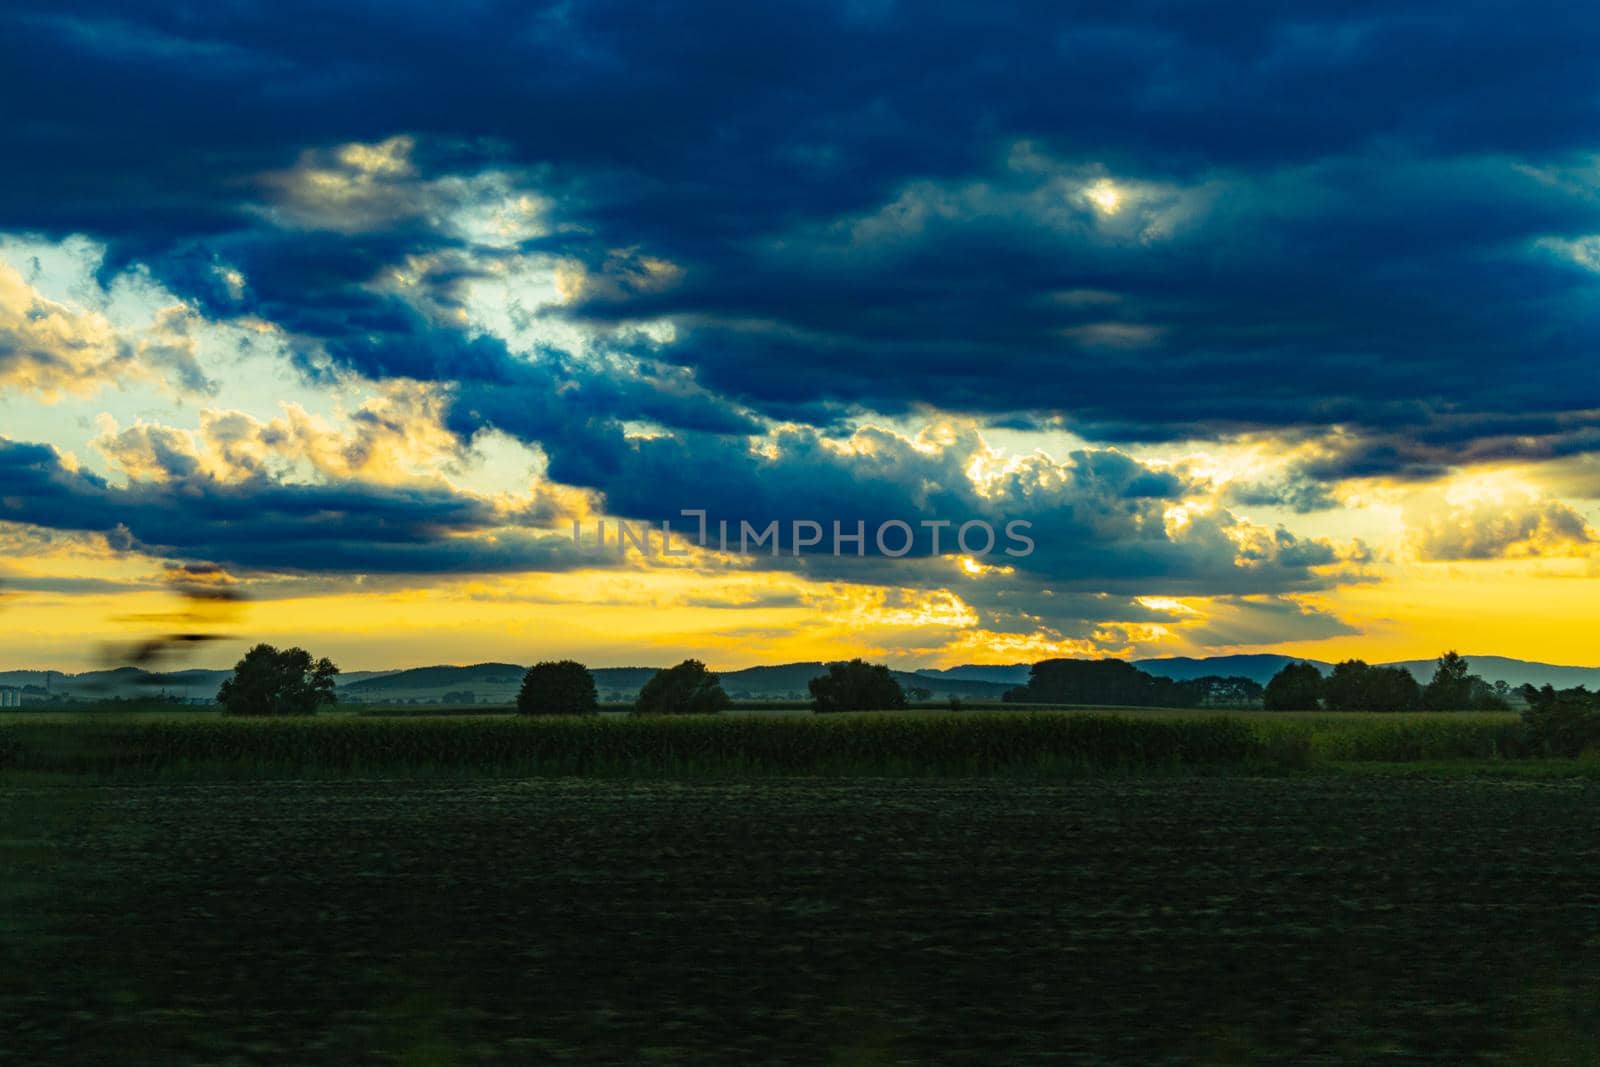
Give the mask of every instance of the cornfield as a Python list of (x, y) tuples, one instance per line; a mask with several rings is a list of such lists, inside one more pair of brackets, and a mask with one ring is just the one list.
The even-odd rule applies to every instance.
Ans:
[(79, 774), (227, 766), (335, 773), (432, 769), (544, 775), (629, 774), (964, 774), (1047, 773), (1099, 769), (1175, 769), (1257, 765), (1299, 767), (1313, 760), (1413, 761), (1430, 759), (1515, 757), (1527, 754), (1520, 724), (1510, 717), (1334, 720), (1327, 718), (1174, 717), (1030, 712), (956, 716), (881, 713), (835, 717), (531, 718), (505, 717), (106, 721), (0, 724), (0, 767)]

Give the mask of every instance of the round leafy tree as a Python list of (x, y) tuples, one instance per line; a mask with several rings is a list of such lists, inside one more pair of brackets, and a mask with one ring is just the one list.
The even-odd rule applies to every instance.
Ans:
[(1402, 667), (1371, 666), (1360, 660), (1349, 660), (1337, 664), (1324, 684), (1323, 701), (1326, 710), (1349, 711), (1407, 711), (1416, 708), (1421, 698), (1421, 690), (1413, 676)]
[(526, 672), (517, 699), (517, 711), (521, 714), (577, 715), (598, 713), (598, 696), (593, 676), (587, 667), (574, 660), (539, 662)]
[(314, 714), (322, 704), (335, 704), (334, 679), (340, 670), (326, 657), (314, 662), (308, 652), (298, 647), (281, 650), (266, 644), (259, 644), (249, 650), (234, 668), (234, 674), (221, 685), (216, 698), (228, 714), (257, 716)]
[(721, 687), (716, 674), (708, 671), (701, 661), (689, 659), (671, 668), (658, 671), (642, 688), (635, 705), (635, 712), (643, 714), (682, 714), (715, 713), (728, 707), (731, 701)]
[(906, 695), (886, 665), (870, 664), (858, 658), (849, 661), (829, 664), (828, 673), (812, 679), (808, 684), (816, 712), (830, 712), (904, 709), (907, 705)]
[(1314, 665), (1307, 663), (1291, 663), (1284, 666), (1268, 683), (1264, 692), (1264, 709), (1269, 710), (1318, 710), (1325, 683), (1320, 672)]

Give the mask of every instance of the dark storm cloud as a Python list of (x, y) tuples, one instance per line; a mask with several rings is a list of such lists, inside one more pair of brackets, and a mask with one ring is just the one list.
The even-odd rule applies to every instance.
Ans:
[[(305, 373), (411, 377), (451, 384), (456, 433), (495, 427), (543, 447), (554, 479), (604, 490), (613, 513), (653, 519), (696, 505), (736, 517), (941, 515), (981, 506), (955, 471), (922, 472), (910, 457), (837, 460), (812, 431), (859, 412), (959, 411), (1014, 424), (1054, 421), (1099, 440), (1160, 441), (1251, 431), (1345, 434), (1276, 494), (1300, 510), (1321, 506), (1320, 483), (1364, 474), (1431, 478), (1456, 462), (1591, 452), (1600, 381), (1592, 369), (1600, 279), (1572, 244), (1600, 231), (1598, 19), (1580, 6), (1403, 3), (1081, 4), (594, 4), (341, 5), (21, 4), (0, 15), (0, 109), (9, 139), (0, 176), (0, 230), (88, 234), (108, 243), (107, 272), (135, 262), (211, 317), (257, 315), (287, 330)], [(459, 499), (406, 491), (208, 486), (188, 471), (183, 512), (165, 489), (115, 489), (10, 449), (8, 458), (33, 522), (82, 529), (109, 500), (134, 511), (139, 541), (238, 564), (278, 563), (290, 541), (326, 565), (370, 569), (493, 566), (482, 547), (440, 536), (484, 521)], [(1067, 546), (1040, 569), (1241, 590), (1224, 519), (1201, 519), (1183, 545), (1160, 532), (1160, 503), (1177, 495), (1169, 473), (1095, 474), (1087, 457), (1062, 497), (1016, 485), (1007, 499)], [(554, 349), (517, 353), (372, 282), (388, 268), (414, 261), (435, 310), (459, 310), (461, 285), (515, 254), (561, 255), (590, 269), (569, 317), (617, 332), (581, 358)], [(491, 173), (546, 200), (551, 226), (506, 248), (484, 249), (440, 220), (465, 183)], [(409, 137), (404, 174), (375, 177), (343, 214), (308, 212), (285, 191), (297, 166), (366, 179), (337, 146)], [(1303, 586), (1316, 549), (1279, 544), (1266, 591)], [(742, 438), (766, 419), (810, 424), (780, 438), (780, 457), (753, 455)], [(669, 317), (675, 340), (645, 340), (621, 326)], [(674, 267), (658, 284), (617, 256), (651, 256)], [(1084, 197), (1102, 179), (1118, 192), (1114, 213)], [(227, 533), (228, 523), (263, 505), (251, 535)], [(670, 436), (628, 439), (626, 422), (657, 424)], [(382, 547), (374, 561), (350, 549), (363, 536)]]
[[(413, 134), (423, 176), (502, 166), (535, 171), (577, 233), (555, 242), (580, 255), (635, 245), (684, 267), (684, 285), (637, 297), (611, 290), (578, 309), (593, 318), (681, 315), (690, 326), (664, 356), (695, 369), (706, 385), (779, 418), (841, 404), (894, 413), (917, 404), (988, 413), (1058, 411), (1100, 437), (1152, 440), (1227, 428), (1337, 422), (1362, 426), (1424, 426), (1439, 406), (1500, 411), (1600, 404), (1592, 374), (1573, 380), (1595, 338), (1592, 279), (1529, 242), (1600, 230), (1592, 176), (1563, 184), (1518, 168), (1570, 163), (1595, 147), (1598, 21), (1565, 5), (1527, 12), (1512, 27), (1492, 5), (1231, 5), (1225, 15), (1162, 4), (940, 6), (698, 5), (693, 13), (634, 5), (474, 5), (448, 17), (422, 6), (367, 10), (294, 5), (93, 5), (12, 7), (4, 43), (16, 163), (0, 183), (0, 226), (92, 233), (113, 241), (112, 263), (142, 258), (182, 293), (203, 298), (217, 283), (193, 264), (217, 256), (241, 268), (252, 288), (247, 308), (323, 345), (335, 362), (368, 373), (509, 383), (499, 344), (433, 326), (363, 284), (403, 254), (449, 245), (414, 211), (397, 213), (387, 230), (359, 235), (271, 231), (255, 213), (261, 175), (291, 166), (305, 148)], [(1211, 188), (1193, 221), (1154, 241), (1107, 239), (1086, 207), (1064, 225), (1040, 225), (1038, 198), (1050, 190), (1050, 160), (1171, 192)], [(920, 183), (937, 192), (981, 182), (987, 194), (933, 215), (915, 234), (830, 254), (838, 223), (902, 201)], [(1063, 306), (1055, 296), (1088, 288), (1111, 295), (1115, 306)], [(636, 418), (637, 394), (596, 396), (614, 417)], [(1015, 169), (1000, 162), (1022, 141), (1047, 163)], [(741, 418), (723, 412), (710, 423), (735, 430)], [(1523, 374), (1505, 382), (1512, 352)]]
[(1380, 476), (1421, 481), (1437, 477), (1456, 464), (1543, 461), (1590, 454), (1600, 450), (1600, 411), (1579, 410), (1567, 412), (1462, 416), (1445, 414), (1407, 432), (1381, 431), (1328, 441), (1318, 455), (1298, 465), (1296, 477), (1326, 480)]
[(291, 572), (380, 573), (436, 573), (566, 569), (590, 563), (562, 534), (496, 530), (492, 540), (466, 536), (494, 530), (505, 522), (480, 501), (439, 489), (377, 486), (365, 484), (297, 485), (256, 478), (227, 484), (177, 464), (166, 471), (168, 481), (133, 481), (119, 488), (89, 472), (68, 469), (52, 446), (0, 440), (0, 518), (54, 529), (101, 532), (116, 551), (137, 550), (248, 569)]
[[(1596, 336), (1596, 276), (1534, 241), (1551, 233), (1600, 231), (1594, 192), (1556, 189), (1504, 159), (1417, 163), (1379, 159), (1345, 160), (1282, 174), (1229, 176), (1204, 193), (1154, 191), (1142, 207), (1132, 185), (1118, 213), (1101, 220), (1089, 204), (1056, 206), (1061, 175), (992, 169), (976, 185), (914, 189), (900, 206), (845, 231), (795, 234), (778, 253), (731, 251), (724, 269), (638, 302), (628, 313), (686, 316), (693, 325), (666, 355), (697, 368), (705, 384), (754, 404), (846, 400), (874, 410), (903, 411), (919, 403), (966, 411), (1063, 413), (1075, 429), (1105, 439), (1161, 440), (1264, 427), (1340, 424), (1375, 431), (1431, 429), (1444, 414), (1464, 412), (1502, 416), (1600, 406), (1600, 381), (1586, 368)], [(1068, 188), (1093, 183), (1087, 174), (1069, 179)]]
[[(978, 439), (969, 433), (928, 451), (885, 431), (856, 435), (857, 453), (843, 453), (809, 430), (780, 434), (776, 454), (760, 457), (718, 438), (689, 434), (630, 441), (592, 473), (619, 514), (673, 523), (679, 544), (697, 532), (680, 508), (705, 509), (711, 547), (725, 519), (736, 551), (743, 521), (757, 530), (778, 522), (780, 553), (759, 546), (743, 557), (746, 565), (796, 571), (814, 580), (936, 588), (964, 579), (952, 562), (962, 552), (958, 529), (967, 520), (987, 521), (998, 536), (989, 551), (971, 550), (1009, 573), (993, 572), (964, 596), (1003, 625), (1027, 617), (1055, 619), (1064, 604), (1103, 593), (1130, 597), (1157, 590), (1166, 595), (1271, 594), (1320, 589), (1351, 580), (1334, 545), (1279, 529), (1246, 528), (1225, 511), (1193, 516), (1180, 531), (1166, 527), (1165, 509), (1196, 485), (1115, 452), (1080, 451), (1060, 465), (1036, 459), (977, 491), (964, 471)], [(258, 474), (236, 482), (218, 481), (198, 469), (190, 452), (152, 450), (147, 458), (160, 472), (118, 487), (91, 473), (67, 469), (53, 447), (0, 440), (0, 480), (5, 519), (58, 529), (101, 532), (116, 550), (137, 550), (248, 570), (297, 573), (449, 573), (628, 565), (627, 558), (595, 550), (591, 530), (577, 547), (566, 533), (542, 533), (531, 527), (538, 516), (497, 516), (484, 502), (440, 488), (286, 484)], [(896, 559), (879, 552), (874, 533), (890, 519), (909, 524), (916, 533), (910, 555)], [(860, 555), (831, 556), (833, 521), (846, 533), (866, 531)], [(794, 556), (794, 521), (821, 523), (825, 542)], [(1020, 519), (1034, 546), (1024, 556), (1007, 556), (1007, 524)], [(942, 520), (937, 546), (923, 520)]]
[(1231, 483), (1223, 496), (1230, 503), (1245, 506), (1282, 506), (1301, 514), (1329, 510), (1339, 506), (1339, 502), (1325, 486), (1303, 476), (1297, 475), (1274, 482)]
[[(720, 544), (720, 522), (727, 522), (728, 545), (737, 552), (743, 521), (756, 533), (777, 521), (779, 558), (763, 543), (747, 558), (759, 565), (798, 569), (813, 579), (908, 586), (946, 586), (957, 576), (951, 566), (929, 567), (927, 557), (960, 555), (958, 528), (967, 520), (983, 520), (996, 531), (996, 543), (986, 561), (1016, 570), (1011, 578), (985, 577), (982, 592), (1013, 599), (1074, 591), (1136, 595), (1156, 589), (1167, 595), (1278, 593), (1325, 588), (1353, 575), (1328, 571), (1345, 561), (1330, 543), (1277, 529), (1247, 528), (1226, 511), (1194, 515), (1181, 530), (1168, 530), (1165, 511), (1201, 484), (1112, 451), (1078, 450), (1059, 464), (1036, 459), (977, 490), (965, 472), (980, 442), (970, 431), (928, 451), (885, 431), (864, 431), (853, 439), (854, 452), (843, 452), (810, 430), (789, 430), (776, 435), (772, 454), (755, 454), (742, 442), (690, 434), (628, 441), (606, 471), (591, 471), (614, 513), (670, 523), (678, 533), (698, 534), (698, 519), (680, 515), (680, 508), (706, 511), (710, 545)], [(876, 544), (877, 528), (894, 520), (914, 528), (909, 554), (897, 559), (884, 555)], [(794, 558), (794, 523), (810, 520), (823, 526), (823, 544)], [(1016, 519), (1035, 544), (1024, 556), (1006, 556), (1006, 548), (1025, 549), (1006, 535), (1006, 524)], [(852, 542), (832, 556), (833, 522), (846, 535), (865, 530), (860, 559)], [(906, 536), (895, 532), (886, 537), (891, 550), (898, 550)], [(929, 521), (948, 523), (937, 532), (921, 525)], [(974, 555), (985, 536), (973, 530)]]

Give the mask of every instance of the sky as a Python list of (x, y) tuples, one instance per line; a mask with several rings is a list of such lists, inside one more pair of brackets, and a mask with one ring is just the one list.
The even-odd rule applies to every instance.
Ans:
[[(701, 659), (718, 668), (860, 655), (905, 666), (1249, 652), (1387, 661), (1461, 650), (1592, 666), (1600, 657), (1600, 19), (1583, 5), (1440, 3), (839, 3), (67, 4), (15, 0), (0, 23), (0, 599), (1, 667), (227, 666), (255, 641), (301, 645), (350, 669), (573, 657), (599, 667)], [(776, 551), (720, 549), (720, 524), (778, 529)], [(656, 530), (654, 551), (615, 545), (617, 522)]]

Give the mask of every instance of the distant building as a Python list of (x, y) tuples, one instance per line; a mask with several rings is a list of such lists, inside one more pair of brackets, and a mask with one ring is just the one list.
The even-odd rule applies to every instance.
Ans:
[(22, 703), (22, 689), (14, 687), (0, 687), (0, 708), (11, 708), (20, 707)]

